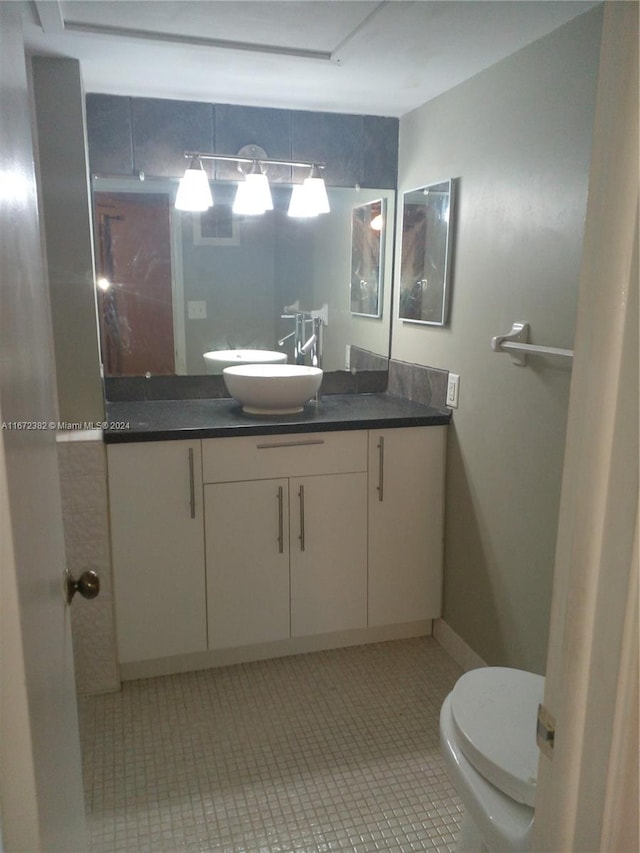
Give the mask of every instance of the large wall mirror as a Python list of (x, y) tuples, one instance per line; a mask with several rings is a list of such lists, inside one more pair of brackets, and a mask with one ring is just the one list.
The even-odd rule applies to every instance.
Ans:
[(403, 194), (402, 228), (402, 242), (399, 289), (399, 316), (402, 320), (430, 325), (443, 326), (448, 322), (452, 260), (452, 236), (454, 212), (454, 180), (448, 180), (412, 190)]
[(373, 202), (386, 209), (380, 240), (380, 276), (391, 281), (391, 267), (395, 197), (394, 190), (328, 188), (331, 213), (311, 219), (296, 219), (286, 216), (291, 186), (272, 184), (274, 210), (257, 217), (235, 217), (231, 212), (236, 183), (218, 182), (214, 188), (216, 205), (204, 214), (181, 213), (172, 206), (178, 181), (93, 178), (97, 260), (98, 301), (103, 363), (106, 376), (173, 374), (187, 375), (207, 373), (204, 353), (214, 350), (239, 348), (282, 349), (292, 362), (291, 339), (279, 347), (278, 342), (293, 331), (292, 320), (281, 317), (293, 306), (302, 311), (323, 311), (328, 323), (323, 330), (323, 366), (326, 371), (345, 369), (347, 348), (354, 346), (388, 359), (389, 354), (391, 286), (381, 288), (378, 309), (363, 317), (352, 314), (350, 287), (352, 256), (352, 219), (354, 208)]

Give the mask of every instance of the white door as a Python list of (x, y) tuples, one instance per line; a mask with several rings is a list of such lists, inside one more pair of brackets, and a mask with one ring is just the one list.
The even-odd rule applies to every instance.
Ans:
[(0, 418), (4, 426), (0, 435), (0, 651), (0, 806), (2, 843), (6, 850), (53, 851), (86, 851), (80, 757), (69, 614), (63, 595), (64, 549), (61, 505), (54, 430), (46, 429), (18, 429), (16, 424), (57, 421), (49, 304), (42, 260), (30, 124), (30, 107), (21, 24), (22, 3), (1, 3), (0, 10), (0, 220)]
[(638, 818), (638, 211), (638, 5), (633, 3), (605, 3), (589, 195), (577, 319), (574, 362), (557, 545), (544, 704), (554, 719), (556, 733), (552, 760), (542, 755), (539, 763), (533, 850), (634, 851), (639, 849)]

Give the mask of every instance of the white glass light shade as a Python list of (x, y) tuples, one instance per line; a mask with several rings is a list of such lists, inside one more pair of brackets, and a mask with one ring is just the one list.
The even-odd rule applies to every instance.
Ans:
[(298, 218), (311, 218), (318, 215), (316, 211), (310, 207), (303, 183), (302, 184), (296, 184), (293, 188), (288, 211), (288, 216)]
[(304, 180), (303, 185), (306, 194), (309, 201), (309, 205), (315, 210), (317, 214), (328, 213), (330, 209), (325, 183), (323, 178), (319, 177), (310, 177)]
[(176, 196), (175, 208), (179, 210), (196, 212), (206, 210), (214, 205), (207, 175), (202, 167), (201, 163), (197, 165), (192, 161), (180, 182)]
[(239, 184), (233, 207), (233, 212), (238, 215), (261, 215), (267, 210), (273, 210), (273, 203), (269, 186), (267, 176), (260, 173), (249, 173)]
[(314, 217), (322, 213), (328, 213), (330, 209), (324, 179), (315, 177), (308, 177), (300, 184), (294, 185), (288, 211), (288, 216), (303, 218)]

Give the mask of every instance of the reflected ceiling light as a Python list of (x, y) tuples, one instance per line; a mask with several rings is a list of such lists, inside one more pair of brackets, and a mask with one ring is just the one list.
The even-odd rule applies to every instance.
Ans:
[(176, 196), (175, 209), (186, 211), (204, 211), (213, 206), (213, 200), (209, 184), (208, 176), (204, 170), (200, 157), (196, 155), (191, 158), (190, 164), (180, 182)]
[[(181, 180), (175, 203), (176, 209), (196, 212), (205, 210), (214, 205), (209, 183), (201, 161), (205, 159), (236, 163), (239, 169), (246, 175), (239, 185), (232, 212), (239, 215), (258, 215), (274, 208), (265, 166), (276, 165), (310, 169), (309, 177), (300, 185), (294, 185), (288, 216), (309, 217), (330, 211), (324, 179), (320, 176), (325, 163), (303, 162), (268, 158), (264, 150), (255, 145), (246, 145), (234, 156), (212, 154), (201, 152), (185, 152), (184, 156), (190, 159), (190, 164)], [(244, 165), (249, 165), (249, 170), (245, 172)]]
[(381, 213), (374, 216), (371, 220), (370, 225), (371, 229), (377, 231), (381, 232), (383, 225), (383, 218)]
[(262, 171), (257, 161), (253, 161), (251, 171), (245, 175), (245, 179), (239, 183), (232, 211), (237, 215), (260, 215), (269, 210), (273, 210), (273, 202), (267, 176)]
[(100, 290), (105, 291), (109, 290), (111, 286), (111, 283), (108, 278), (104, 277), (99, 277), (96, 282), (97, 286)]
[(309, 203), (308, 197), (305, 191), (304, 184), (296, 184), (293, 188), (288, 211), (288, 216), (296, 218), (310, 218), (318, 215), (318, 211), (313, 208)]
[(320, 175), (321, 165), (312, 163), (310, 175), (299, 185), (294, 186), (287, 215), (294, 217), (313, 217), (330, 211), (329, 203), (324, 179)]

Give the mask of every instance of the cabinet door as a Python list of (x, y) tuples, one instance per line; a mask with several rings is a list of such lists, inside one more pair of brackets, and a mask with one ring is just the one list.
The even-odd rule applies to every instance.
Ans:
[(369, 625), (374, 626), (437, 618), (441, 611), (442, 579), (444, 460), (446, 427), (426, 427), (369, 431)]
[(367, 615), (366, 599), (367, 593), (366, 486), (368, 476), (364, 473), (350, 473), (290, 479), (291, 511), (291, 633), (293, 637), (365, 627)]
[(289, 504), (287, 479), (210, 484), (205, 486), (205, 516), (209, 647), (217, 649), (285, 639), (289, 637)]
[(206, 619), (200, 442), (167, 441), (113, 445), (107, 447), (112, 551), (119, 660), (124, 663), (206, 650)]

